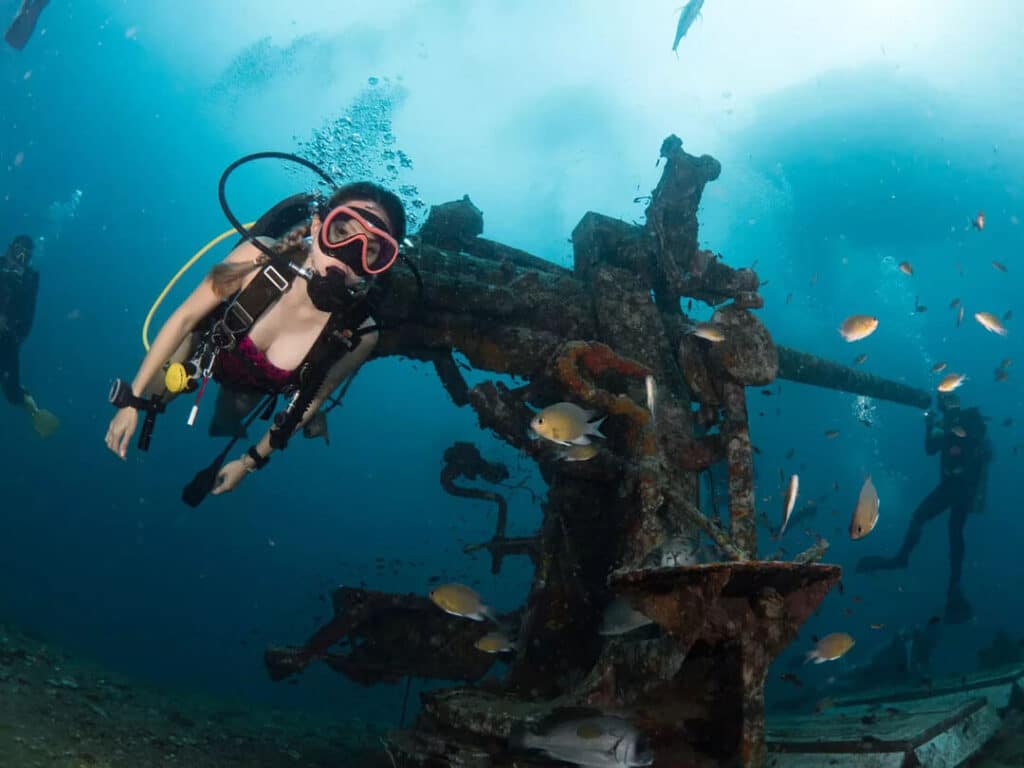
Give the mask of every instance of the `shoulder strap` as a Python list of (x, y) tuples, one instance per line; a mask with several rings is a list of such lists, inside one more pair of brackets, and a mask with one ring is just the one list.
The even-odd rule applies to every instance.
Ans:
[(278, 252), (257, 241), (259, 236), (282, 237), (293, 227), (308, 217), (310, 207), (316, 199), (308, 193), (298, 193), (282, 200), (266, 212), (253, 225), (248, 232), (249, 240), (271, 259), (260, 272), (229, 304), (220, 324), (236, 341), (246, 335), (258, 318), (284, 293), (288, 290), (301, 270), (289, 257), (290, 251)]
[(236, 341), (246, 335), (259, 317), (290, 288), (296, 276), (295, 271), (288, 266), (292, 263), (285, 257), (283, 260), (286, 264), (272, 262), (263, 267), (258, 275), (254, 277), (246, 287), (237, 294), (227, 307), (220, 324), (233, 336)]

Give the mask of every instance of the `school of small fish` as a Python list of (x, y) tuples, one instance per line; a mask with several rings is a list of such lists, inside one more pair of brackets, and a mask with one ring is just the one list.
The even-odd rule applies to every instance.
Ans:
[[(857, 500), (849, 526), (850, 539), (857, 541), (867, 536), (876, 528), (879, 517), (880, 499), (870, 474), (864, 481)], [(808, 662), (822, 663), (839, 659), (854, 646), (854, 637), (844, 632), (837, 632), (815, 640), (815, 647), (805, 655)], [(844, 340), (851, 343), (863, 340), (875, 333), (879, 325), (878, 318), (867, 313), (848, 316), (839, 327), (839, 332)], [(933, 364), (930, 370), (933, 375), (943, 374), (935, 388), (940, 393), (952, 393), (969, 380), (967, 374), (958, 372), (946, 373), (948, 363), (943, 360)], [(980, 310), (973, 313), (973, 317), (981, 327), (990, 333), (1003, 337), (1009, 333), (1005, 323), (1012, 319), (1012, 311), (1006, 311), (1001, 318), (993, 312)], [(794, 474), (784, 492), (782, 522), (779, 531), (780, 538), (789, 524), (799, 488), (798, 476)], [(997, 382), (1008, 380), (1012, 358), (1004, 358), (995, 369), (994, 377)], [(958, 296), (950, 301), (949, 308), (956, 311), (956, 328), (961, 327), (965, 316), (965, 305)], [(985, 229), (986, 219), (984, 211), (979, 211), (969, 222), (978, 233)], [(910, 261), (901, 261), (897, 266), (899, 272), (912, 278), (916, 272)], [(1010, 270), (1003, 262), (993, 259), (990, 266), (999, 273), (1006, 274)], [(955, 425), (949, 431), (958, 438), (965, 438), (969, 435), (963, 426)], [(915, 313), (927, 312), (926, 308), (915, 295), (914, 304)], [(853, 365), (862, 365), (867, 359), (867, 353), (862, 353), (853, 360)], [(803, 685), (795, 675), (783, 675), (783, 679), (796, 685)], [(826, 438), (833, 439), (839, 436), (839, 429), (825, 430)], [(833, 705), (830, 699), (820, 701), (819, 712)], [(874, 623), (869, 625), (872, 630), (884, 630), (884, 624)], [(1003, 426), (1012, 425), (1012, 419), (1006, 419)], [(792, 297), (791, 293), (785, 300), (788, 305)], [(852, 609), (846, 608), (846, 613), (852, 616)], [(794, 451), (790, 450), (786, 458), (791, 458)], [(834, 490), (838, 490), (838, 483), (834, 483)]]
[[(584, 461), (599, 453), (591, 437), (605, 438), (599, 428), (603, 421), (596, 412), (567, 401), (545, 407), (532, 420), (530, 426), (536, 436), (559, 446), (559, 456), (567, 461)], [(461, 585), (446, 585), (431, 591), (431, 600), (450, 614), (480, 621), (493, 618), (476, 593)], [(610, 637), (627, 634), (652, 625), (653, 621), (622, 597), (615, 597), (606, 605), (599, 630), (600, 635)], [(872, 478), (869, 474), (863, 481), (849, 524), (849, 538), (854, 541), (863, 540), (877, 527), (881, 500)], [(814, 646), (806, 655), (806, 663), (820, 664), (842, 658), (856, 645), (853, 636), (845, 632), (835, 632), (815, 640)], [(879, 329), (879, 317), (868, 314), (852, 314), (843, 321), (837, 331), (847, 343), (859, 342), (873, 335)], [(790, 526), (800, 492), (800, 476), (793, 472), (783, 490), (781, 523), (776, 538), (781, 539)], [(951, 393), (969, 380), (965, 372), (946, 373), (948, 362), (943, 360), (932, 364), (930, 370), (933, 375), (944, 374), (935, 387), (939, 393)], [(683, 331), (712, 345), (726, 341), (726, 329), (712, 321), (689, 324)], [(1012, 317), (1012, 312), (1006, 312), (1002, 319), (992, 312), (980, 310), (972, 313), (974, 318), (986, 331), (999, 336), (1009, 335), (1005, 323)], [(476, 645), (479, 650), (489, 653), (505, 653), (515, 649), (515, 644), (499, 631), (481, 636)], [(676, 567), (697, 562), (692, 556), (667, 558), (660, 548), (644, 558), (643, 567)], [(648, 374), (644, 381), (645, 402), (652, 428), (656, 423), (658, 391), (654, 377)], [(956, 325), (961, 327), (966, 307), (959, 297), (950, 301), (949, 308), (956, 311)], [(1005, 358), (995, 370), (996, 381), (1006, 380), (1013, 359)], [(801, 520), (813, 516), (821, 499), (810, 499), (799, 513)], [(916, 274), (909, 260), (898, 263), (898, 271), (909, 278)], [(985, 215), (980, 210), (971, 223), (978, 232), (985, 229)], [(833, 440), (840, 436), (840, 429), (831, 428), (824, 431), (826, 439)], [(859, 353), (851, 364), (860, 366), (868, 360), (868, 353)], [(950, 431), (960, 439), (968, 436), (963, 427), (956, 425)], [(916, 296), (913, 307), (916, 313), (926, 313), (927, 309)], [(992, 259), (992, 268), (1001, 273), (1008, 273), (1008, 267)], [(786, 674), (782, 679), (801, 687), (802, 683), (794, 674)], [(568, 740), (575, 745), (583, 732), (577, 730)], [(871, 623), (867, 627), (876, 631), (884, 630), (885, 624)], [(830, 699), (820, 701), (819, 711), (832, 705)], [(861, 417), (860, 421), (870, 428), (871, 419)], [(689, 10), (699, 9), (700, 4), (691, 2)], [(846, 615), (853, 615), (853, 608), (845, 608)], [(763, 395), (771, 395), (773, 390), (765, 389)]]

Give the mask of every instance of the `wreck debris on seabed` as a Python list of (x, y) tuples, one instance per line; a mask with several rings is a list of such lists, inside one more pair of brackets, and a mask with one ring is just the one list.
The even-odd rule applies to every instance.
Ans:
[[(398, 271), (381, 318), (392, 331), (382, 335), (376, 353), (431, 361), (455, 404), (472, 406), (481, 426), (535, 459), (549, 488), (537, 537), (507, 539), (505, 499), (489, 491), (469, 491), (453, 482), (458, 476), (498, 483), (505, 475), (465, 443), (449, 447), (441, 480), (448, 492), (490, 500), (497, 505), (496, 535), (486, 544), (496, 573), (504, 556), (531, 556), (536, 572), (523, 611), (503, 620), (517, 622), (519, 642), (505, 679), (423, 694), (417, 723), (391, 736), (387, 758), (402, 766), (547, 764), (507, 750), (512, 729), (572, 706), (625, 714), (650, 740), (658, 765), (761, 766), (765, 762), (764, 683), (768, 667), (840, 577), (839, 567), (817, 563), (827, 546), (820, 543), (791, 562), (758, 561), (752, 448), (748, 428), (746, 386), (764, 386), (779, 377), (921, 406), (929, 395), (777, 345), (751, 310), (762, 307), (757, 273), (727, 266), (717, 254), (697, 248), (697, 211), (704, 186), (721, 173), (715, 158), (688, 155), (674, 135), (660, 147), (665, 167), (639, 227), (589, 211), (573, 231), (574, 268), (567, 269), (480, 236), (483, 216), (467, 198), (433, 208), (412, 253), (421, 274), (422, 292), (411, 277)], [(334, 595), (335, 618), (301, 647), (270, 649), (266, 661), (275, 680), (294, 673), (316, 658), (365, 685), (408, 675), (476, 683), (494, 660), (473, 648), (480, 627), (436, 611), (426, 598), (340, 588)], [(553, 461), (545, 445), (527, 438), (532, 409), (565, 399), (606, 415), (604, 448), (588, 462)], [(625, 597), (659, 626), (660, 635), (635, 639), (598, 635), (603, 607), (615, 596)], [(672, 538), (713, 547), (715, 563), (645, 568), (645, 556)], [(699, 474), (724, 461), (728, 472), (729, 512), (725, 520), (701, 513)], [(513, 390), (494, 380), (468, 387), (451, 355), (455, 348), (477, 369), (523, 377), (529, 384)], [(694, 333), (680, 299), (695, 299), (716, 307), (711, 323), (725, 337), (714, 344)], [(652, 375), (658, 384), (657, 422), (645, 406), (645, 380)]]

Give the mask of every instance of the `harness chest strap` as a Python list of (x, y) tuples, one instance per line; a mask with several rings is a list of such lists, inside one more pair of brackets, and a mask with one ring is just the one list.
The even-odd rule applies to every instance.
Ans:
[(324, 383), (332, 367), (357, 346), (363, 335), (379, 330), (377, 325), (362, 326), (370, 314), (370, 302), (364, 299), (345, 312), (332, 315), (304, 359), (298, 370), (298, 390), (289, 402), (285, 409), (276, 415), (270, 431), (270, 444), (273, 449), (278, 450), (285, 448), (309, 407)]

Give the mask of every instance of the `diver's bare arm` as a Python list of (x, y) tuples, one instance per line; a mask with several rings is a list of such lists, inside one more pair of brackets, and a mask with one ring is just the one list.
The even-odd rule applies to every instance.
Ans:
[[(211, 280), (207, 276), (184, 302), (174, 311), (161, 328), (144, 358), (132, 382), (132, 393), (139, 397), (143, 397), (148, 386), (155, 381), (164, 365), (178, 349), (188, 334), (192, 332), (198, 323), (218, 305), (223, 299), (214, 292)], [(225, 260), (231, 262), (253, 261), (259, 254), (258, 248), (247, 243), (235, 249)]]
[[(296, 430), (300, 429), (312, 416), (316, 414), (333, 391), (347, 378), (354, 373), (366, 360), (372, 352), (378, 338), (378, 333), (374, 332), (364, 335), (361, 339), (359, 344), (332, 367), (318, 393), (309, 406)], [(269, 457), (273, 450), (270, 444), (270, 430), (268, 430), (256, 445), (256, 449), (260, 456)], [(243, 460), (248, 468), (253, 468), (255, 464), (249, 455), (243, 455)]]

